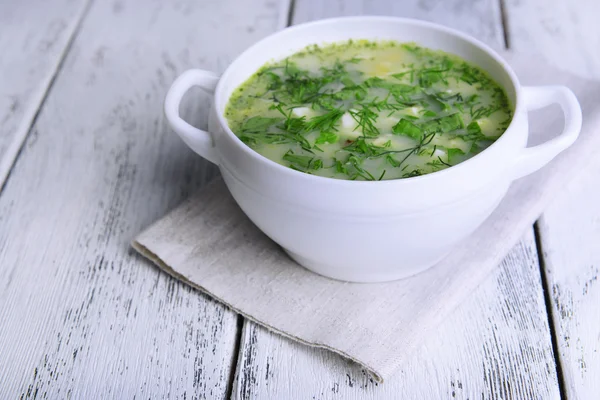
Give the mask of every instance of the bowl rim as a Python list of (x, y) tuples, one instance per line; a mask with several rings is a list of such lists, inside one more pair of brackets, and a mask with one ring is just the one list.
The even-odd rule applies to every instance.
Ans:
[[(492, 150), (500, 147), (515, 130), (514, 126), (523, 106), (521, 98), (521, 85), (515, 72), (501, 56), (491, 47), (469, 35), (453, 28), (419, 19), (387, 16), (344, 16), (340, 17), (322, 19), (290, 26), (267, 36), (252, 45), (234, 59), (221, 76), (217, 85), (213, 105), (214, 113), (218, 120), (219, 124), (229, 137), (247, 154), (254, 160), (265, 164), (292, 178), (317, 183), (340, 186), (365, 187), (419, 184), (432, 180), (436, 180), (465, 170), (478, 161)], [(220, 104), (224, 85), (235, 66), (258, 47), (263, 45), (281, 35), (292, 34), (298, 31), (321, 25), (332, 25), (342, 22), (346, 23), (355, 21), (360, 22), (390, 22), (427, 28), (441, 32), (467, 42), (483, 51), (502, 67), (503, 71), (507, 74), (514, 89), (515, 97), (513, 116), (509, 125), (503, 134), (491, 145), (473, 157), (445, 169), (413, 177), (373, 181), (341, 179), (310, 174), (305, 172), (295, 170), (278, 163), (262, 155), (247, 145), (231, 130), (223, 113), (216, 110), (216, 105)], [(357, 36), (346, 38), (356, 40), (365, 39)], [(267, 54), (265, 63), (272, 59)]]

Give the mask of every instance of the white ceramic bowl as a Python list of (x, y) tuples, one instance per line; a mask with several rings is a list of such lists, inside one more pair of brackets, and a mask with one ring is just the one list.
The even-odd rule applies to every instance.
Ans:
[[(263, 39), (239, 56), (221, 76), (202, 70), (191, 70), (184, 73), (174, 82), (166, 97), (165, 112), (172, 127), (193, 150), (218, 166), (231, 193), (241, 208), (254, 223), (301, 265), (317, 273), (336, 279), (359, 282), (382, 282), (407, 277), (430, 267), (443, 258), (457, 243), (475, 230), (496, 208), (513, 180), (539, 169), (576, 140), (581, 127), (581, 110), (573, 93), (563, 86), (521, 87), (512, 69), (489, 47), (458, 31), (422, 21), (389, 17), (348, 17), (323, 20), (288, 28)], [(225, 107), (232, 92), (266, 62), (287, 57), (308, 45), (342, 41), (349, 39), (388, 39), (404, 42), (416, 42), (423, 46), (456, 54), (486, 70), (506, 91), (514, 110), (514, 117), (507, 131), (491, 146), (471, 159), (450, 168), (426, 175), (399, 180), (377, 181), (349, 181), (313, 176), (284, 167), (260, 155), (241, 142), (229, 128), (224, 117)], [(527, 112), (553, 103), (559, 103), (565, 115), (565, 127), (560, 135), (539, 146), (526, 148), (528, 133)], [(183, 95), (193, 85), (215, 93), (208, 132), (193, 127), (179, 117), (179, 105)]]

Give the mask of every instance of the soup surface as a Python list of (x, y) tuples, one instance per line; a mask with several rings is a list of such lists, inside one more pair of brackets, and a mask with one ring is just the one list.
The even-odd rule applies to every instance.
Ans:
[(243, 142), (262, 155), (285, 166), (307, 173), (333, 178), (355, 180), (380, 180), (413, 177), (441, 170), (466, 160), (488, 147), (506, 130), (513, 116), (504, 90), (482, 70), (454, 55), (421, 47), (414, 44), (383, 41), (351, 41), (323, 46), (313, 45), (280, 61), (267, 64), (234, 91), (227, 106), (225, 115), (232, 130)]

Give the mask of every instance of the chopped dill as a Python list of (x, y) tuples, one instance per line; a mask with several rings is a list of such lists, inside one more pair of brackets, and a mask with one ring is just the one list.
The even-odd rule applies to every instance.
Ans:
[(507, 129), (512, 119), (511, 107), (504, 90), (481, 69), (453, 55), (424, 48), (413, 43), (354, 41), (323, 46), (313, 45), (283, 60), (265, 65), (232, 95), (225, 112), (231, 128), (243, 142), (262, 154), (293, 169), (307, 173), (349, 180), (375, 180), (408, 178), (445, 169), (465, 160), (486, 148)]

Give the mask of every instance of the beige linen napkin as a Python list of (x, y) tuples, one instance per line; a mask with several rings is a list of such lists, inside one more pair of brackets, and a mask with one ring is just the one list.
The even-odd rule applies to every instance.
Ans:
[[(582, 104), (584, 125), (578, 142), (541, 171), (515, 182), (498, 209), (475, 233), (442, 262), (430, 270), (404, 280), (378, 284), (353, 284), (328, 279), (308, 271), (293, 262), (248, 220), (234, 202), (220, 178), (142, 233), (133, 244), (138, 251), (168, 273), (224, 303), (247, 318), (289, 338), (311, 346), (326, 348), (363, 365), (380, 381), (391, 376), (412, 351), (438, 324), (486, 278), (541, 213), (544, 206), (554, 195), (565, 191), (565, 186), (579, 170), (592, 167), (592, 156), (600, 147), (600, 114), (597, 109), (600, 96), (600, 84), (574, 77), (547, 67), (539, 62), (506, 54), (523, 83), (528, 85), (563, 84), (573, 89)], [(532, 115), (532, 143), (543, 141), (562, 130), (562, 117), (555, 107)]]

